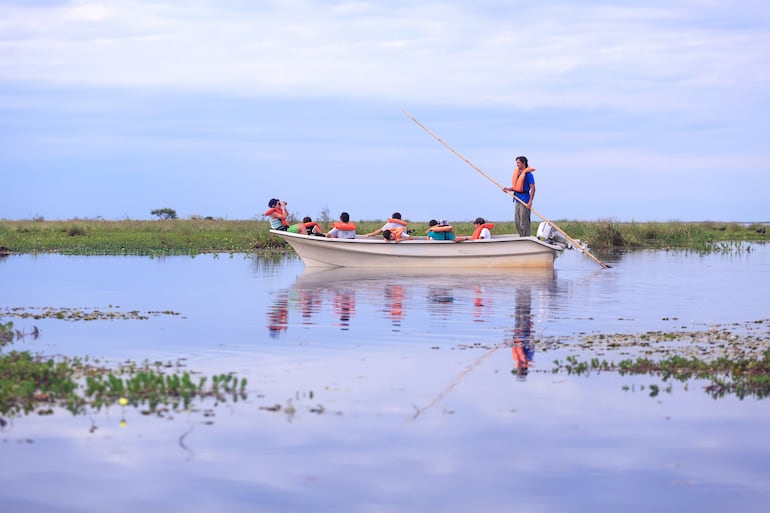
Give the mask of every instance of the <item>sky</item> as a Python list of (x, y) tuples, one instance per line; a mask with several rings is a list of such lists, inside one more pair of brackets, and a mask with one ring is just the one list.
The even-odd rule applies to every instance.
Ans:
[[(765, 0), (632, 0), (318, 1), (296, 0), (0, 0), (0, 219), (153, 219), (152, 210), (171, 207), (182, 218), (261, 219), (270, 198), (284, 199), (295, 216), (350, 213), (352, 220), (382, 220), (397, 211), (412, 222), (431, 219), (512, 221), (514, 202), (494, 183), (509, 186), (516, 156), (525, 155), (536, 170), (535, 220), (694, 221), (770, 222), (770, 4)], [(412, 121), (406, 111), (474, 165), (469, 165)]]

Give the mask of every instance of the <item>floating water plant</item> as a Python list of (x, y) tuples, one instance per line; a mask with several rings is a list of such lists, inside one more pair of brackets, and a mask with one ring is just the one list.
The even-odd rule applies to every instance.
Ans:
[[(703, 390), (716, 399), (728, 395), (734, 395), (741, 399), (748, 397), (763, 399), (770, 396), (770, 348), (760, 356), (732, 357), (723, 356), (709, 361), (693, 357), (688, 358), (676, 355), (658, 361), (647, 358), (625, 359), (617, 362), (595, 359), (588, 361), (580, 361), (574, 356), (568, 356), (565, 361), (555, 360), (552, 373), (565, 372), (576, 375), (587, 375), (593, 372), (617, 372), (623, 375), (644, 375), (657, 376), (665, 382), (673, 380), (685, 383), (693, 379), (708, 381)], [(649, 385), (651, 398), (657, 396), (661, 388), (657, 384)], [(670, 385), (665, 391), (672, 391)]]
[(230, 374), (223, 374), (193, 379), (190, 372), (164, 373), (147, 362), (142, 365), (129, 362), (116, 369), (90, 364), (86, 360), (78, 359), (35, 356), (28, 352), (13, 351), (7, 354), (0, 355), (0, 415), (11, 416), (30, 413), (35, 410), (49, 412), (54, 407), (64, 408), (75, 414), (85, 413), (87, 409), (92, 411), (113, 404), (141, 406), (147, 414), (155, 411), (161, 406), (188, 409), (194, 399), (212, 398), (218, 402), (235, 401), (247, 398), (247, 380)]

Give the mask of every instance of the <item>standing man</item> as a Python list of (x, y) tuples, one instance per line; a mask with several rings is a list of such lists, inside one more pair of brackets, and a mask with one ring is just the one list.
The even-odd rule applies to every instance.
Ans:
[(514, 192), (515, 214), (515, 223), (517, 231), (520, 236), (531, 236), (531, 230), (530, 226), (531, 216), (531, 209), (535, 194), (535, 182), (533, 174), (535, 168), (528, 167), (528, 159), (524, 156), (520, 156), (516, 158), (516, 168), (513, 173), (512, 178), (512, 187), (507, 187), (503, 188), (503, 192)]

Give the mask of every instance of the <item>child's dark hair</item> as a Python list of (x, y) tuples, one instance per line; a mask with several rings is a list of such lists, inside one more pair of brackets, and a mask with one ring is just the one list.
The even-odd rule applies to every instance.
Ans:
[(384, 229), (382, 233), (384, 239), (387, 240), (393, 240), (393, 233), (388, 229)]

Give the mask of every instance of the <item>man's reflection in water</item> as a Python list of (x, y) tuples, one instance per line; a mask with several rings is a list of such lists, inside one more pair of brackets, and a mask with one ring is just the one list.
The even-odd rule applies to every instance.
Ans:
[(514, 364), (514, 370), (518, 379), (522, 380), (526, 379), (530, 366), (533, 365), (534, 351), (534, 344), (532, 338), (533, 324), (531, 310), (531, 288), (528, 286), (521, 286), (516, 289), (515, 322), (512, 344), (512, 353)]
[(386, 285), (384, 292), (386, 313), (390, 319), (394, 328), (393, 331), (400, 331), (401, 322), (404, 312), (405, 289), (403, 285), (396, 284)]
[(274, 338), (278, 337), (282, 331), (286, 331), (288, 326), (288, 319), (289, 299), (287, 290), (281, 290), (276, 295), (273, 303), (267, 313), (267, 326), (270, 336)]
[(339, 317), (339, 324), (336, 324), (343, 330), (349, 330), (351, 320), (355, 312), (355, 293), (353, 289), (344, 290), (334, 289), (333, 305), (335, 314)]

